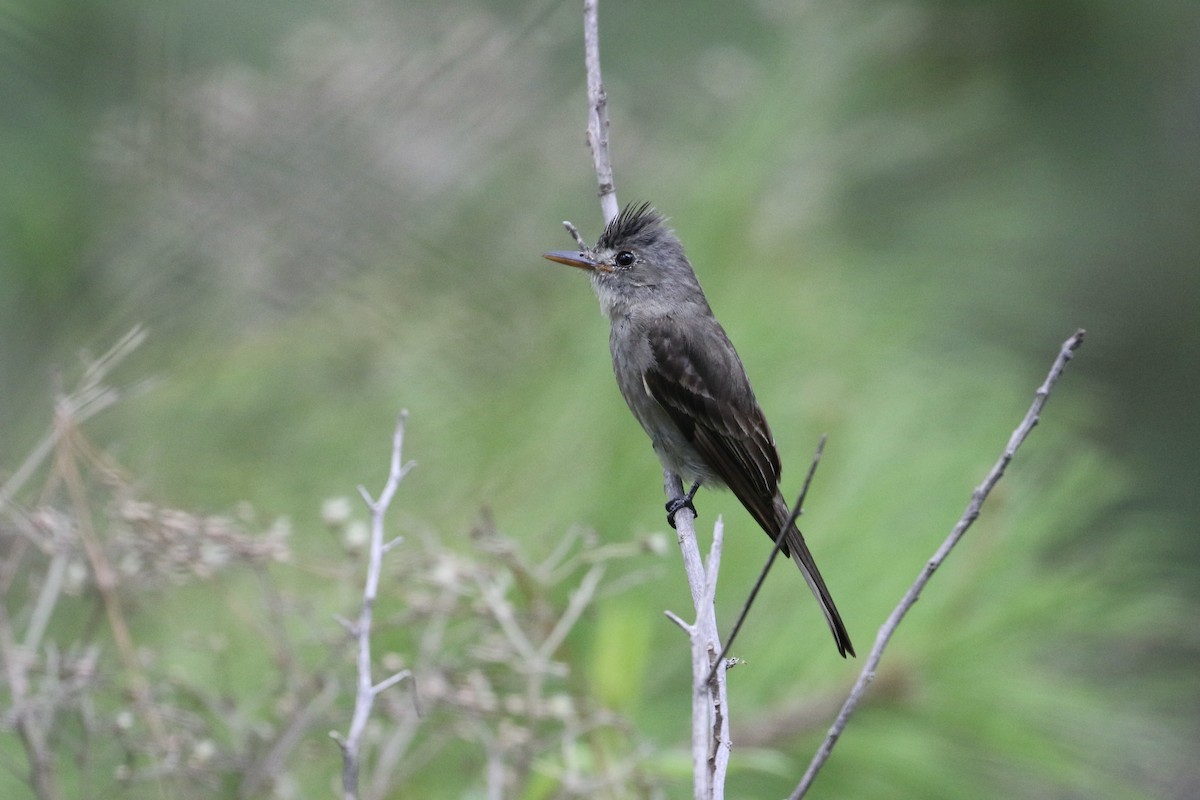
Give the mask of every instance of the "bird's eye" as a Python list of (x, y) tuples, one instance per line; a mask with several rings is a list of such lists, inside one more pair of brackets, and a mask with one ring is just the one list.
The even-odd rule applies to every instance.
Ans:
[(615, 260), (616, 265), (622, 267), (628, 267), (634, 264), (636, 259), (634, 254), (629, 251), (621, 251), (616, 255)]

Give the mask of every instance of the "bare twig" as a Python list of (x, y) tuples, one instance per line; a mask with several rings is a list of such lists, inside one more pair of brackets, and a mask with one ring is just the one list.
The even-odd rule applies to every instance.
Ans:
[(709, 706), (712, 714), (710, 731), (708, 737), (709, 751), (706, 765), (709, 773), (710, 797), (719, 800), (723, 795), (731, 745), (729, 727), (727, 687), (725, 662), (717, 655), (720, 641), (715, 612), (715, 593), (723, 547), (723, 521), (719, 516), (714, 525), (713, 537), (706, 566), (707, 590), (703, 611), (705, 660), (698, 665), (702, 668), (709, 663), (709, 671), (703, 682), (709, 693)]
[[(696, 616), (694, 623), (688, 624), (676, 614), (666, 611), (667, 617), (688, 634), (692, 658), (692, 749), (694, 799), (713, 800), (723, 797), (729, 745), (728, 730), (729, 725), (724, 662), (717, 658), (720, 642), (716, 621), (714, 599), (723, 541), (723, 524), (719, 517), (714, 526), (713, 540), (707, 565), (701, 558), (696, 540), (691, 511), (684, 506), (676, 515), (677, 532)], [(683, 497), (681, 479), (667, 471), (664, 475), (664, 488), (669, 497)]]
[(606, 565), (598, 562), (585, 575), (577, 588), (570, 595), (568, 606), (539, 648), (542, 657), (549, 660), (557, 650), (594, 597), (598, 586), (606, 570)]
[[(693, 511), (685, 506), (676, 512), (674, 519), (696, 615), (696, 622), (690, 626), (674, 615), (668, 615), (687, 632), (692, 645), (693, 677), (693, 765), (695, 798), (722, 798), (728, 747), (728, 717), (725, 693), (725, 668), (716, 657), (720, 641), (716, 625), (714, 598), (722, 528), (719, 520), (714, 529), (713, 551), (710, 555), (710, 571), (706, 571), (696, 543)], [(616, 217), (619, 209), (609, 152), (607, 98), (601, 75), (599, 47), (598, 0), (584, 0), (584, 37), (589, 106), (588, 143), (593, 158), (602, 212), (606, 225)], [(680, 499), (684, 496), (681, 478), (664, 469), (664, 490), (669, 499)], [(582, 250), (588, 250), (573, 225), (566, 224)]]
[(153, 688), (140, 662), (134, 640), (117, 592), (119, 579), (101, 543), (92, 521), (92, 511), (77, 458), (82, 457), (103, 468), (102, 458), (88, 447), (65, 403), (59, 402), (56, 415), (57, 445), (55, 453), (56, 472), (61, 475), (74, 511), (79, 539), (87, 556), (117, 650), (130, 680), (130, 690), (135, 706), (148, 728), (161, 755), (170, 755), (172, 747), (161, 714), (154, 702)]
[(506, 639), (516, 652), (526, 669), (535, 670), (542, 667), (539, 652), (520, 625), (517, 619), (512, 606), (506, 596), (507, 585), (501, 585), (499, 579), (481, 574), (474, 576), (484, 603), (494, 617)]
[(604, 219), (606, 224), (616, 217), (619, 208), (614, 184), (612, 167), (609, 152), (607, 98), (602, 79), (599, 47), (598, 0), (584, 0), (584, 36), (589, 108), (588, 142), (592, 155), (598, 183), (598, 194)]
[(1083, 342), (1085, 332), (1081, 329), (1064, 342), (1045, 380), (1037, 390), (1034, 400), (1022, 421), (1013, 432), (1004, 450), (980, 486), (976, 488), (963, 514), (953, 529), (924, 567), (899, 603), (879, 630), (873, 647), (865, 662), (861, 673), (834, 722), (800, 782), (788, 800), (798, 800), (806, 794), (845, 728), (849, 718), (861, 700), (874, 677), (883, 651), (903, 618), (912, 607), (933, 575), (979, 515), (981, 507), (1013, 458), (1017, 450), (1038, 422), (1040, 414), (1054, 385), (1062, 374), (1067, 363)]
[[(56, 410), (62, 415), (70, 417), (76, 426), (113, 404), (129, 389), (121, 390), (105, 385), (103, 381), (107, 374), (144, 341), (147, 335), (142, 327), (134, 327), (99, 358), (88, 362), (82, 379), (73, 391), (58, 398)], [(27, 458), (0, 488), (0, 509), (6, 506), (28, 479), (50, 454), (55, 446), (61, 433), (59, 426), (53, 426), (47, 434), (33, 449)]]
[(35, 795), (39, 800), (56, 800), (61, 796), (55, 771), (52, 753), (48, 738), (49, 734), (37, 709), (38, 704), (29, 681), (28, 670), (33, 659), (31, 654), (22, 650), (13, 637), (13, 626), (5, 608), (0, 603), (0, 656), (4, 663), (12, 707), (6, 714), (7, 722), (16, 730), (24, 748), (29, 767), (29, 780)]
[(582, 252), (587, 252), (591, 249), (583, 239), (578, 229), (573, 223), (568, 220), (564, 220), (563, 225), (570, 234)]
[[(694, 525), (694, 515), (690, 507), (682, 506), (676, 513), (675, 520), (677, 537), (681, 546), (685, 570), (694, 605), (698, 608), (703, 601), (708, 588), (707, 578), (696, 540)], [(685, 495), (680, 477), (668, 471), (664, 471), (664, 492), (670, 500), (683, 499)]]
[(370, 510), (372, 519), (366, 580), (364, 587), (362, 608), (356, 621), (349, 626), (358, 644), (356, 701), (348, 733), (344, 737), (337, 731), (329, 733), (341, 747), (343, 754), (343, 799), (352, 800), (358, 797), (358, 783), (361, 754), (360, 750), (361, 740), (377, 695), (412, 674), (407, 670), (402, 670), (375, 684), (372, 676), (370, 639), (374, 606), (377, 595), (384, 551), (384, 517), (402, 479), (413, 466), (413, 462), (402, 464), (401, 456), (407, 412), (402, 411), (398, 420), (393, 438), (389, 476), (378, 500), (373, 500), (365, 488), (360, 485), (359, 490)]
[[(161, 722), (150, 698), (149, 685), (138, 665), (131, 638), (115, 592), (116, 581), (91, 526), (91, 509), (77, 460), (97, 460), (85, 446), (78, 425), (116, 402), (123, 392), (104, 383), (110, 372), (146, 339), (142, 328), (134, 328), (97, 359), (84, 358), (84, 373), (73, 390), (56, 395), (54, 419), (49, 431), (37, 444), (27, 458), (0, 487), (0, 514), (21, 521), (20, 529), (34, 530), (14, 498), (48, 458), (55, 458), (50, 486), (64, 481), (76, 518), (76, 531), (89, 556), (117, 646), (130, 673), (134, 701), (164, 755), (166, 746)], [(21, 571), (24, 552), (32, 541), (51, 555), (35, 604), (25, 619), (25, 632), (19, 645), (16, 627), (6, 608), (0, 606), (0, 653), (12, 705), (7, 715), (19, 735), (30, 766), (30, 782), (35, 795), (42, 800), (60, 797), (52, 739), (56, 705), (63, 699), (62, 685), (52, 685), (36, 692), (29, 672), (43, 652), (47, 662), (54, 658), (54, 644), (44, 645), (44, 637), (62, 594), (70, 551), (62, 533), (56, 527), (45, 542), (32, 537), (20, 540), (8, 557), (1, 582), (6, 593), (14, 575)], [(61, 665), (47, 665), (46, 676), (58, 676)], [(85, 659), (94, 662), (94, 652)]]

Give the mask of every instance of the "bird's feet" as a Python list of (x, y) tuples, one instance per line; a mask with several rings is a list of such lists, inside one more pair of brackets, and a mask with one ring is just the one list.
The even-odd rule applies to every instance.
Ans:
[(690, 509), (694, 518), (698, 516), (694, 505), (690, 497), (679, 497), (667, 502), (665, 506), (667, 513), (667, 520), (672, 529), (676, 528), (675, 516), (678, 511), (684, 508)]
[(701, 483), (695, 482), (686, 496), (672, 499), (665, 504), (665, 508), (667, 512), (667, 520), (672, 529), (676, 529), (675, 517), (676, 513), (683, 508), (687, 508), (692, 512), (693, 518), (697, 518), (698, 514), (693, 503), (693, 499)]

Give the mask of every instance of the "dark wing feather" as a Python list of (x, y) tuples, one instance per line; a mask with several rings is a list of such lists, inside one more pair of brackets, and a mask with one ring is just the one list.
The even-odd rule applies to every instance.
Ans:
[(741, 362), (724, 331), (712, 317), (706, 317), (700, 326), (689, 326), (690, 335), (683, 333), (679, 325), (661, 324), (649, 328), (647, 337), (655, 363), (643, 376), (646, 387), (709, 466), (734, 493), (766, 531), (776, 528), (773, 500), (778, 490), (781, 467), (768, 425), (757, 403)]
[[(723, 329), (712, 317), (706, 317), (699, 326), (688, 326), (695, 338), (685, 335), (678, 326), (667, 322), (651, 327), (647, 335), (655, 364), (642, 375), (645, 386), (708, 465), (734, 493), (770, 538), (775, 539), (789, 511), (778, 491), (781, 470), (779, 458), (768, 425), (756, 401), (742, 365)], [(793, 556), (820, 603), (841, 654), (854, 654), (853, 645), (824, 581), (798, 529), (793, 525), (784, 534), (783, 554)]]

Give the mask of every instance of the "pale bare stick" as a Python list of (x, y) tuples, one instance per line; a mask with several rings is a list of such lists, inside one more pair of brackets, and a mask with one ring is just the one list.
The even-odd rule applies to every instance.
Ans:
[(722, 800), (731, 749), (729, 725), (727, 687), (725, 663), (719, 656), (720, 641), (715, 612), (715, 593), (723, 547), (724, 528), (722, 520), (719, 516), (714, 524), (712, 543), (706, 565), (706, 575), (707, 591), (702, 609), (698, 609), (698, 622), (705, 637), (704, 648), (705, 661), (693, 665), (693, 677), (698, 677), (705, 665), (710, 669), (703, 683), (709, 694), (709, 705), (712, 715), (710, 730), (707, 737), (709, 748), (707, 767), (709, 779), (710, 797), (714, 800)]
[(903, 618), (912, 607), (933, 575), (979, 515), (983, 503), (1002, 476), (1018, 449), (1037, 423), (1050, 392), (1075, 352), (1082, 344), (1085, 332), (1081, 329), (1064, 342), (1045, 380), (1036, 391), (1034, 400), (1022, 421), (1013, 432), (1003, 452), (982, 483), (975, 490), (963, 514), (946, 539), (926, 564), (902, 599), (879, 630), (873, 647), (864, 664), (862, 671), (829, 731), (789, 800), (798, 800), (806, 794), (845, 728), (849, 718), (861, 700), (874, 677), (883, 651)]
[[(716, 621), (714, 599), (720, 560), (723, 547), (723, 523), (719, 517), (714, 526), (712, 543), (707, 563), (703, 561), (691, 525), (679, 525), (677, 532), (696, 616), (694, 623), (688, 623), (675, 613), (666, 610), (665, 615), (688, 635), (692, 660), (692, 757), (695, 800), (720, 800), (723, 796), (730, 747), (728, 709), (724, 664), (718, 657), (720, 642)], [(667, 472), (665, 479), (667, 494), (682, 494), (682, 485), (677, 477)]]
[(335, 730), (329, 734), (341, 747), (343, 755), (343, 773), (342, 788), (344, 800), (355, 800), (358, 796), (358, 784), (361, 759), (360, 745), (376, 696), (412, 674), (407, 670), (396, 672), (378, 683), (373, 681), (370, 635), (384, 552), (396, 541), (384, 543), (384, 517), (402, 479), (413, 466), (414, 462), (402, 463), (401, 456), (407, 412), (401, 411), (393, 436), (389, 476), (378, 500), (373, 499), (364, 487), (360, 486), (359, 490), (371, 513), (371, 531), (368, 552), (367, 576), (365, 580), (362, 606), (357, 619), (352, 622), (342, 622), (357, 642), (357, 685), (355, 705), (349, 729), (345, 737)]
[(619, 210), (609, 149), (609, 122), (607, 108), (607, 95), (602, 81), (599, 47), (598, 0), (584, 0), (584, 37), (589, 109), (587, 137), (598, 182), (598, 195), (604, 220), (606, 224), (616, 217)]
[(571, 222), (564, 219), (563, 224), (577, 244), (581, 251), (586, 253), (590, 251), (590, 248), (583, 239), (576, 226)]
[[(685, 506), (675, 513), (674, 522), (682, 551), (686, 575), (696, 611), (696, 622), (690, 626), (674, 615), (669, 616), (688, 633), (692, 644), (693, 678), (693, 718), (692, 723), (694, 788), (696, 800), (719, 800), (723, 795), (729, 745), (729, 722), (724, 665), (716, 657), (721, 648), (717, 630), (714, 597), (722, 529), (719, 521), (714, 530), (713, 550), (710, 556), (711, 576), (707, 574), (696, 543), (693, 510)], [(617, 216), (619, 209), (609, 151), (607, 97), (601, 76), (599, 45), (598, 0), (584, 0), (584, 36), (589, 108), (587, 136), (598, 183), (598, 196), (606, 225)], [(664, 489), (669, 500), (680, 500), (685, 496), (680, 478), (664, 469)], [(587, 253), (588, 248), (572, 224), (564, 223), (582, 250)]]

